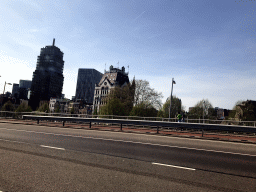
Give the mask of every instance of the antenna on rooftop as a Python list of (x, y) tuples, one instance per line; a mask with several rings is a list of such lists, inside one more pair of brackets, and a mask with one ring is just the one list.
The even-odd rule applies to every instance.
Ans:
[(53, 42), (52, 46), (55, 46), (55, 38), (53, 38)]

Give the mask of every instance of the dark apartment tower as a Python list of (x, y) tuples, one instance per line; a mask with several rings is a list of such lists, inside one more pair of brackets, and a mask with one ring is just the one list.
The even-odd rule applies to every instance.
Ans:
[(31, 87), (31, 85), (32, 81), (28, 80), (20, 80), (19, 83), (19, 99), (22, 99), (27, 100), (28, 98), (28, 92)]
[(55, 46), (55, 39), (53, 39), (53, 43), (52, 46), (47, 46), (41, 49), (40, 55), (38, 56), (36, 69), (33, 75), (32, 81), (31, 88), (30, 102), (29, 103), (33, 110), (35, 110), (39, 105), (40, 101), (44, 100), (45, 101), (49, 101), (51, 97), (61, 98), (62, 91), (64, 78), (63, 75), (63, 70), (64, 64), (63, 57), (63, 53), (59, 48)]
[(75, 98), (78, 99), (80, 99), (86, 101), (87, 104), (93, 104), (93, 103), (95, 84), (98, 84), (101, 79), (103, 74), (98, 71), (94, 69), (81, 69), (81, 67), (78, 71), (77, 85), (76, 88), (76, 94)]
[(13, 83), (12, 96), (16, 98), (17, 100), (19, 96), (19, 84)]

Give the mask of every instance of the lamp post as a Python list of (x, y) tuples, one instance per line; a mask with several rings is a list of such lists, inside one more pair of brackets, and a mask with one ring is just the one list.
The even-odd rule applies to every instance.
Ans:
[[(6, 80), (5, 83), (2, 97), (1, 98), (1, 107), (3, 105), (4, 97), (4, 95), (6, 84), (11, 85), (13, 84), (9, 83), (6, 83)], [(0, 77), (1, 77), (1, 76), (0, 75)]]
[(177, 84), (176, 83), (174, 80), (174, 78), (172, 78), (172, 86), (171, 90), (170, 103), (169, 116), (169, 120), (170, 118), (171, 114), (171, 110), (172, 96), (173, 88), (173, 84)]
[(3, 94), (4, 95), (6, 84), (9, 85), (13, 85), (10, 83), (6, 83), (6, 80), (5, 82)]
[(205, 99), (203, 102), (203, 124), (204, 122), (204, 113), (205, 103)]

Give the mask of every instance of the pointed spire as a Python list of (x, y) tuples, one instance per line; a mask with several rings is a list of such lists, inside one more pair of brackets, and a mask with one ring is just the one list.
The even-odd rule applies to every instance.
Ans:
[(55, 39), (54, 37), (52, 46), (55, 46)]

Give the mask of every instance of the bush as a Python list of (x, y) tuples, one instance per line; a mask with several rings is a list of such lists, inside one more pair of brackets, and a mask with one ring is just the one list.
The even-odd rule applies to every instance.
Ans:
[(16, 110), (16, 112), (32, 112), (32, 108), (30, 106), (26, 106), (26, 105), (27, 104), (23, 103), (20, 105), (19, 106)]
[(3, 106), (1, 110), (4, 111), (14, 111), (14, 108), (15, 110), (13, 103), (12, 105), (11, 101), (7, 101)]
[(156, 117), (158, 114), (158, 112), (154, 107), (145, 105), (146, 104), (142, 103), (138, 105), (133, 107), (131, 113), (130, 111), (130, 116), (134, 116), (147, 117)]
[(49, 111), (49, 105), (47, 103), (43, 104), (43, 105), (39, 107), (37, 111), (44, 112), (48, 113)]

